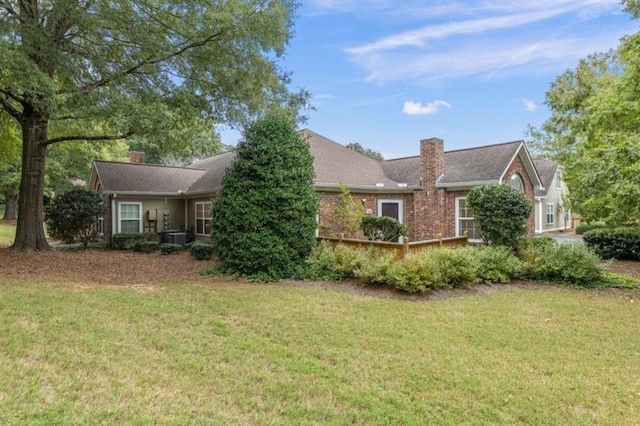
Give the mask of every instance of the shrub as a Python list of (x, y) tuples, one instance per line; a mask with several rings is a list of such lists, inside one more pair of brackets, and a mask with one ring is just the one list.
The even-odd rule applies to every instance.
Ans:
[(483, 247), (466, 247), (457, 249), (461, 251), (468, 251), (470, 257), (474, 258), (475, 274), (475, 282), (490, 283), (505, 283), (523, 276), (523, 267), (521, 262), (511, 249), (503, 246), (487, 246)]
[(388, 270), (397, 260), (395, 252), (390, 251), (378, 250), (372, 247), (366, 251), (366, 258), (356, 266), (353, 272), (354, 276), (361, 279), (368, 284), (386, 284), (388, 281)]
[(640, 260), (640, 229), (636, 228), (606, 228), (602, 229), (596, 229), (586, 232), (583, 236), (584, 243), (589, 247), (593, 249), (598, 256), (604, 259), (608, 259), (612, 258), (619, 259), (623, 259)]
[(584, 233), (594, 229), (601, 229), (606, 227), (605, 223), (603, 222), (593, 222), (595, 223), (588, 224), (586, 223), (578, 225), (575, 229), (575, 233), (578, 234), (584, 234)]
[(388, 282), (396, 287), (397, 289), (411, 293), (423, 293), (430, 289), (447, 288), (441, 276), (441, 270), (433, 260), (427, 253), (422, 253), (406, 257), (400, 261), (392, 264), (387, 272)]
[(365, 213), (365, 208), (359, 200), (355, 200), (345, 184), (340, 183), (340, 201), (337, 205), (333, 206), (327, 203), (323, 205), (323, 209), (331, 209), (323, 228), (323, 235), (331, 237), (355, 238), (360, 230), (360, 222)]
[(235, 160), (224, 175), (222, 188), (212, 207), (212, 229), (211, 240), (222, 269), (231, 274), (238, 274), (270, 281), (299, 275), (307, 258), (315, 245), (316, 216), (319, 205), (319, 197), (314, 187), (314, 175), (313, 162), (308, 143), (297, 133), (295, 120), (280, 113), (274, 113), (255, 122), (245, 130), (243, 141), (239, 143)]
[(133, 251), (145, 253), (150, 253), (159, 249), (160, 242), (155, 241), (139, 240), (133, 243), (131, 247)]
[(373, 241), (385, 241), (389, 242), (398, 241), (400, 237), (406, 235), (407, 231), (407, 227), (396, 219), (385, 216), (374, 216), (368, 215), (361, 218), (360, 226), (366, 238)]
[(170, 243), (163, 243), (159, 245), (160, 250), (162, 255), (170, 254), (178, 252), (182, 250), (182, 246), (178, 244)]
[(116, 233), (111, 237), (110, 242), (111, 248), (115, 250), (127, 250), (132, 249), (134, 244), (139, 241), (155, 241), (156, 235), (149, 233)]
[(48, 232), (51, 237), (62, 240), (64, 243), (71, 244), (75, 242), (81, 242), (86, 249), (89, 242), (95, 239), (97, 233), (95, 225), (101, 210), (101, 201), (100, 197), (96, 192), (86, 189), (75, 189), (62, 194), (51, 201), (45, 210), (45, 216)]
[(190, 248), (190, 253), (195, 259), (200, 260), (211, 260), (213, 256), (214, 249), (213, 245), (200, 242), (194, 242)]
[(426, 255), (430, 257), (440, 270), (440, 275), (444, 288), (452, 288), (464, 283), (472, 283), (476, 281), (477, 258), (474, 251), (445, 248), (441, 248), (427, 252)]
[(475, 219), (479, 222), (483, 241), (492, 245), (502, 245), (512, 247), (528, 232), (527, 221), (531, 213), (531, 204), (528, 198), (522, 193), (508, 185), (491, 184), (476, 186), (470, 190), (466, 200), (467, 204), (473, 211)]
[(584, 288), (601, 287), (606, 283), (606, 273), (609, 265), (602, 263), (596, 255), (586, 246), (580, 243), (559, 243), (554, 241), (554, 244), (547, 244), (529, 245), (522, 253), (525, 272), (531, 279), (548, 282), (555, 282)]

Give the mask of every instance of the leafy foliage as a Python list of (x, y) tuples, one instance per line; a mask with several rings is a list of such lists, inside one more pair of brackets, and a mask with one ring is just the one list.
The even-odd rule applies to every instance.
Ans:
[(96, 235), (96, 230), (95, 225), (101, 211), (101, 200), (99, 195), (92, 190), (80, 189), (76, 189), (60, 195), (51, 201), (46, 210), (46, 221), (49, 234), (54, 238), (59, 239), (66, 243), (82, 242), (85, 247)]
[(527, 233), (527, 220), (531, 213), (531, 203), (525, 195), (508, 185), (493, 184), (477, 186), (470, 190), (466, 200), (469, 207), (473, 209), (474, 217), (480, 224), (482, 237), (485, 242), (494, 245), (500, 245), (512, 247)]
[(160, 244), (158, 241), (138, 240), (131, 247), (133, 251), (145, 253), (150, 253), (160, 249)]
[(169, 243), (163, 243), (159, 245), (159, 246), (161, 254), (166, 255), (176, 253), (182, 250), (183, 247), (179, 244)]
[(599, 229), (606, 228), (606, 224), (603, 222), (594, 222), (592, 223), (585, 223), (578, 225), (575, 229), (575, 233), (578, 234), (583, 234), (591, 230), (595, 229)]
[(383, 155), (379, 152), (368, 148), (364, 148), (361, 144), (353, 142), (355, 143), (350, 143), (345, 146), (352, 150), (360, 153), (368, 157), (378, 161), (383, 161), (384, 159)]
[(285, 109), (295, 116), (310, 96), (304, 91), (289, 91), (290, 75), (277, 65), (292, 34), (293, 16), (298, 5), (294, 0), (210, 2), (191, 2), (124, 0), (117, 2), (80, 2), (58, 1), (21, 3), (3, 2), (0, 6), (0, 71), (0, 112), (9, 114), (22, 128), (23, 157), (18, 220), (14, 249), (27, 251), (48, 249), (42, 224), (45, 160), (54, 144), (72, 141), (111, 141), (134, 138), (143, 145), (151, 140), (163, 141), (158, 150), (159, 155), (172, 151), (182, 158), (198, 156), (202, 149), (191, 150), (191, 141), (197, 139), (201, 148), (220, 145), (213, 128), (220, 123), (241, 127), (270, 109)]
[[(551, 112), (551, 117), (538, 129), (531, 128), (530, 135), (536, 148), (564, 165), (564, 178), (570, 190), (570, 207), (589, 222), (602, 219), (611, 226), (637, 225), (640, 220), (640, 118), (637, 88), (640, 83), (640, 32), (624, 38), (616, 50), (592, 55), (580, 61), (575, 69), (568, 70), (557, 78), (546, 95), (546, 103)], [(638, 1), (626, 1), (626, 8), (634, 17), (638, 17)]]
[(376, 216), (368, 215), (361, 218), (360, 227), (366, 238), (372, 241), (379, 241), (396, 242), (407, 233), (407, 227), (394, 218), (386, 216)]
[(594, 229), (584, 233), (583, 238), (585, 244), (592, 249), (600, 257), (606, 259), (625, 259), (640, 260), (640, 228), (616, 228), (612, 229), (606, 228), (604, 229)]
[(208, 260), (212, 259), (215, 247), (213, 245), (204, 243), (199, 241), (192, 243), (190, 249), (190, 253), (195, 259), (200, 260)]
[(135, 244), (140, 241), (158, 241), (158, 235), (153, 233), (137, 233), (123, 232), (121, 233), (117, 233), (113, 235), (110, 240), (110, 245), (112, 249), (117, 250), (127, 250), (132, 249)]
[[(354, 200), (349, 190), (345, 184), (340, 183), (340, 189), (341, 193), (339, 205), (332, 209), (323, 227), (323, 234), (330, 237), (342, 236), (345, 238), (355, 238), (360, 228), (360, 222), (365, 214), (365, 207), (358, 201)], [(325, 209), (331, 206), (324, 206)]]
[(296, 131), (294, 119), (282, 113), (273, 113), (249, 126), (244, 135), (244, 140), (239, 144), (235, 160), (224, 176), (222, 190), (214, 200), (212, 208), (212, 241), (218, 258), (227, 272), (268, 280), (276, 280), (293, 276), (300, 273), (305, 260), (315, 245), (316, 216), (319, 205), (319, 198), (314, 188), (314, 176), (313, 161), (308, 144)]
[(524, 244), (521, 250), (521, 256), (525, 272), (530, 279), (548, 282), (555, 282), (578, 287), (590, 288), (607, 286), (608, 281), (607, 272), (610, 265), (604, 264), (585, 244), (568, 242), (560, 243), (550, 239), (539, 242), (535, 242), (531, 244)]

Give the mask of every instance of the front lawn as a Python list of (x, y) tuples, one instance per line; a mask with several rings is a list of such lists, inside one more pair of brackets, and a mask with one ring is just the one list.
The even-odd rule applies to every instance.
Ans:
[(0, 247), (5, 246), (10, 246), (13, 242), (15, 238), (15, 232), (16, 228), (15, 223), (2, 221), (0, 219)]
[[(505, 291), (439, 300), (410, 301), (377, 298), (319, 288), (212, 280), (138, 285), (130, 280), (99, 285), (82, 278), (17, 278), (3, 273), (0, 267), (0, 424), (11, 424), (557, 424), (634, 424), (640, 416), (640, 339), (640, 310), (637, 291), (591, 291), (556, 288)], [(155, 255), (131, 256), (138, 261)]]

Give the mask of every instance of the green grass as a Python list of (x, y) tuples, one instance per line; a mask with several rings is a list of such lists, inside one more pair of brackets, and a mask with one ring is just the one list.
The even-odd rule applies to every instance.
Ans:
[(434, 301), (413, 302), (370, 298), (348, 293), (278, 285), (222, 284), (174, 284), (151, 289), (102, 288), (81, 283), (60, 283), (1, 280), (0, 285), (0, 424), (416, 424), (634, 424), (640, 417), (640, 303), (629, 299), (634, 293), (605, 294), (573, 290), (521, 290)]
[(15, 225), (0, 222), (0, 246), (7, 246), (13, 244), (15, 237), (15, 231), (16, 229)]

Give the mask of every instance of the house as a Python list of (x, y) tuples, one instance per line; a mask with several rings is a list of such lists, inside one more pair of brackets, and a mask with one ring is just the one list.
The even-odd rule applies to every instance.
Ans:
[(535, 159), (534, 163), (541, 179), (544, 189), (537, 190), (535, 194), (535, 232), (538, 234), (554, 231), (563, 231), (572, 227), (570, 210), (565, 207), (568, 194), (568, 190), (562, 179), (562, 166), (554, 162), (544, 159)]
[[(346, 184), (354, 198), (362, 202), (368, 214), (391, 216), (406, 224), (409, 230), (407, 237), (412, 241), (463, 235), (466, 231), (472, 240), (481, 239), (470, 209), (466, 205), (466, 193), (474, 186), (491, 183), (508, 184), (523, 192), (534, 205), (536, 191), (544, 191), (543, 184), (523, 140), (474, 148), (445, 152), (443, 140), (436, 138), (420, 140), (420, 155), (392, 160), (378, 161), (365, 156), (318, 134), (305, 129), (299, 133), (308, 140), (316, 174), (315, 186), (322, 200), (318, 217), (320, 230), (335, 205), (340, 202), (340, 183)], [(234, 150), (193, 163), (190, 167), (169, 167), (141, 163), (138, 153), (135, 163), (106, 162), (97, 160), (93, 163), (89, 186), (103, 195), (106, 207), (101, 230), (107, 237), (117, 232), (175, 232), (192, 228), (196, 238), (204, 239), (209, 237), (211, 203), (221, 188), (223, 175), (235, 157)], [(535, 229), (535, 219), (533, 213), (528, 221), (531, 237)]]

